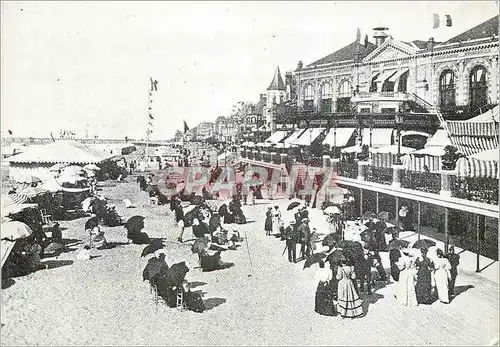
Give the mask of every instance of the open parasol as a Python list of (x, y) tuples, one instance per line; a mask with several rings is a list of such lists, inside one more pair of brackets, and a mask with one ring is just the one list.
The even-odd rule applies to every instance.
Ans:
[(311, 267), (313, 264), (318, 263), (323, 259), (326, 257), (326, 253), (320, 252), (319, 253), (315, 253), (309, 257), (308, 257), (304, 263), (303, 269), (305, 269)]
[(144, 248), (141, 254), (141, 257), (145, 257), (146, 255), (151, 254), (157, 251), (158, 250), (163, 249), (165, 246), (162, 239), (152, 239), (148, 245)]
[(342, 261), (346, 261), (346, 257), (343, 251), (338, 249), (336, 251), (335, 249), (332, 253), (328, 254), (326, 260), (330, 262), (331, 264), (333, 263), (337, 263)]
[(299, 202), (292, 202), (292, 204), (291, 202), (287, 208), (287, 211), (289, 211), (301, 205), (301, 203)]
[(150, 258), (146, 266), (143, 271), (143, 281), (147, 280), (151, 281), (150, 280), (159, 275), (163, 272), (167, 272), (168, 270), (168, 264), (164, 261), (161, 260), (156, 257)]
[(328, 207), (324, 210), (324, 214), (340, 214), (341, 212), (339, 208), (337, 206), (333, 205)]
[(85, 224), (85, 230), (92, 229), (98, 226), (99, 224), (98, 218), (95, 216), (88, 219)]
[(423, 248), (427, 249), (431, 247), (436, 245), (436, 242), (432, 240), (428, 239), (421, 239), (416, 241), (415, 241), (412, 246), (412, 248), (418, 249), (422, 249)]
[(387, 222), (389, 219), (389, 213), (385, 211), (383, 211), (378, 214), (378, 219), (382, 221)]
[(17, 221), (10, 221), (5, 223), (2, 223), (1, 228), (1, 239), (7, 239), (12, 241), (15, 240), (25, 238), (29, 236), (33, 233), (32, 229), (24, 223)]
[(144, 221), (145, 217), (139, 215), (135, 215), (137, 216), (130, 217), (125, 224), (125, 228), (128, 230), (142, 230), (144, 227)]
[(186, 264), (185, 261), (182, 262), (174, 264), (164, 272), (163, 277), (165, 280), (167, 286), (178, 286), (182, 284), (189, 269)]
[(331, 234), (327, 234), (323, 240), (322, 243), (323, 246), (335, 246), (341, 237), (335, 233), (329, 233)]

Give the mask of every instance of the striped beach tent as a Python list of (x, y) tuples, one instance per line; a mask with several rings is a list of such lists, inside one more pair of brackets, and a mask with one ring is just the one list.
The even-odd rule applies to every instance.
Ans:
[[(392, 167), (397, 161), (398, 145), (391, 145), (373, 149), (371, 149), (372, 155), (372, 162), (373, 166), (382, 167)], [(401, 155), (407, 154), (416, 151), (412, 148), (401, 146), (400, 151)]]
[(440, 173), (442, 166), (442, 156), (445, 154), (444, 147), (439, 147), (430, 147), (415, 151), (406, 155), (402, 157), (402, 161), (404, 166), (406, 170), (415, 171), (425, 171), (424, 167), (427, 167), (431, 173)]
[(468, 177), (494, 178), (499, 179), (500, 177), (498, 169), (498, 146), (497, 148), (485, 151), (475, 154), (469, 156), (465, 158), (460, 158), (457, 162), (457, 172), (459, 176)]

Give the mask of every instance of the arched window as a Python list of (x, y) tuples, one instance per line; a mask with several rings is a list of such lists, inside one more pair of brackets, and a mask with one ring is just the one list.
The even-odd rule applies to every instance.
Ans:
[(399, 77), (397, 89), (398, 92), (407, 92), (407, 82), (409, 74), (409, 71), (408, 71), (404, 73)]
[(330, 83), (324, 83), (321, 90), (321, 111), (324, 112), (331, 112), (332, 100), (332, 89)]
[(369, 91), (370, 93), (377, 92), (377, 83), (376, 81), (379, 75), (380, 74), (377, 74), (372, 78)]
[(472, 69), (470, 76), (469, 84), (470, 96), (470, 105), (472, 110), (474, 111), (484, 106), (488, 103), (487, 96), (486, 69), (482, 66), (477, 66)]
[(444, 70), (441, 74), (439, 81), (440, 103), (440, 108), (447, 108), (456, 106), (455, 95), (455, 78), (454, 74), (452, 70)]
[(304, 92), (304, 106), (306, 109), (310, 109), (310, 110), (314, 108), (314, 95), (313, 86), (310, 84), (309, 84), (305, 87)]
[(348, 80), (344, 80), (341, 84), (339, 88), (339, 91), (337, 101), (337, 112), (350, 112), (350, 101), (352, 93), (352, 89), (351, 84)]

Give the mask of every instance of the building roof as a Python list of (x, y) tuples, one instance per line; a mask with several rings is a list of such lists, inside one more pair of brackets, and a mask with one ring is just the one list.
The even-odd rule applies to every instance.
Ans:
[(61, 140), (40, 146), (30, 146), (22, 153), (11, 157), (6, 160), (12, 163), (57, 163), (78, 164), (99, 163), (114, 156), (113, 155), (88, 145), (71, 140)]
[(474, 40), (485, 38), (490, 38), (495, 35), (498, 36), (499, 29), (498, 28), (499, 24), (498, 20), (499, 16), (498, 15), (466, 31), (444, 42), (442, 45), (457, 43), (462, 43)]
[(271, 83), (267, 89), (268, 90), (285, 90), (285, 85), (282, 78), (280, 71), (279, 66), (278, 66), (275, 72), (275, 74)]
[(362, 59), (372, 52), (377, 47), (369, 41), (366, 47), (358, 42), (354, 42), (338, 50), (333, 53), (326, 56), (308, 65), (308, 67), (319, 65), (332, 63), (346, 61), (354, 60), (357, 52), (359, 49), (359, 59)]

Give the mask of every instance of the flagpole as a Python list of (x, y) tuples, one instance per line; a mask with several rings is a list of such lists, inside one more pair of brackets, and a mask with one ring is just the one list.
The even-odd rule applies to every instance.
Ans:
[(150, 87), (148, 90), (148, 107), (147, 111), (148, 115), (147, 119), (146, 138), (146, 167), (145, 165), (146, 171), (149, 165), (149, 155), (148, 151), (149, 143), (149, 131), (150, 111), (151, 108), (150, 108), (152, 92), (152, 86), (150, 86)]

